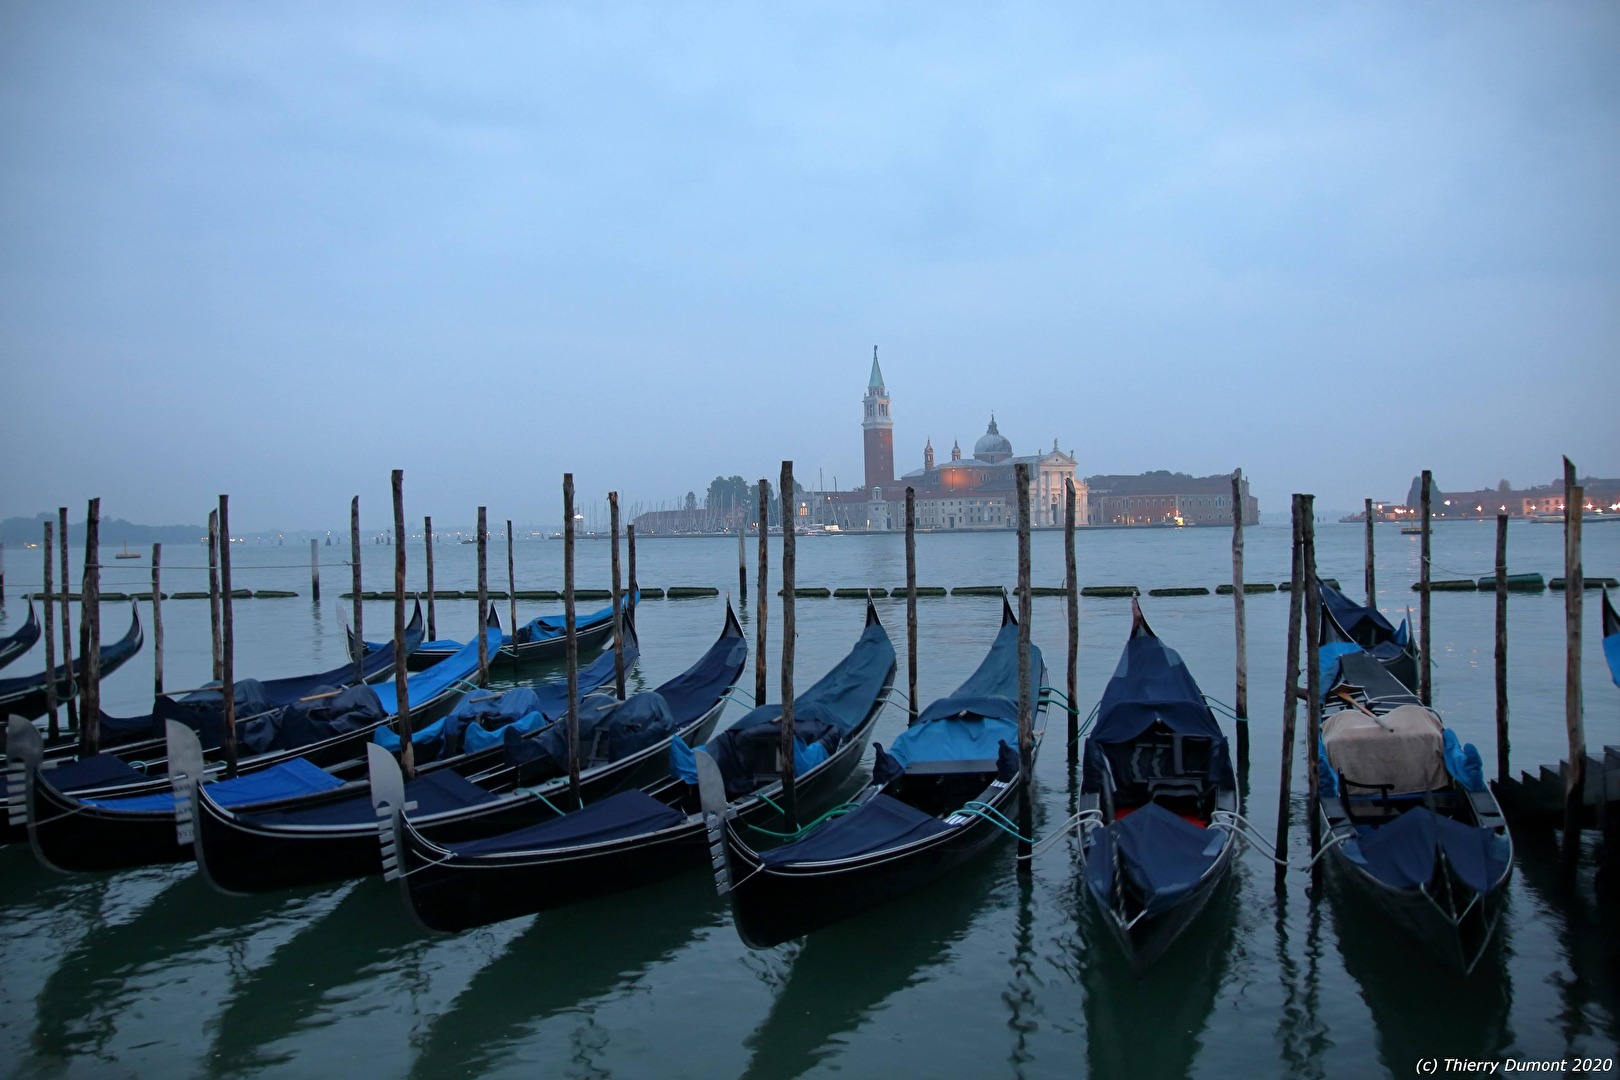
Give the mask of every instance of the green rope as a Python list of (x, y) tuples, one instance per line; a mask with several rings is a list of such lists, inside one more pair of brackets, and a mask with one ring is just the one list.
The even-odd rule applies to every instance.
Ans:
[(514, 790), (520, 794), (524, 794), (532, 796), (538, 799), (554, 812), (559, 817), (566, 816), (567, 812), (561, 809), (553, 803), (543, 794), (538, 789), (528, 788), (518, 788)]
[(765, 803), (784, 816), (786, 815), (786, 811), (779, 805), (775, 802), (767, 795), (761, 793), (758, 797)]
[(1014, 823), (994, 807), (979, 800), (973, 800), (963, 806), (957, 813), (979, 817), (1024, 843), (1033, 845), (1034, 841), (1023, 836), (1017, 829)]
[(844, 803), (831, 809), (804, 826), (790, 833), (777, 832), (754, 825), (747, 826), (752, 830), (761, 834), (786, 841), (794, 840), (815, 828), (825, 820), (848, 813), (856, 808), (857, 804), (851, 803)]

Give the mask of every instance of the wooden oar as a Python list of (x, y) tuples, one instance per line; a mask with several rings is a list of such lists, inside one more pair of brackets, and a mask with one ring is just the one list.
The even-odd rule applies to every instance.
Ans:
[(1392, 725), (1388, 724), (1385, 720), (1374, 713), (1362, 703), (1357, 701), (1350, 693), (1341, 686), (1336, 688), (1332, 691), (1333, 695), (1348, 704), (1359, 712), (1373, 719), (1383, 729), (1390, 732), (1394, 730)]

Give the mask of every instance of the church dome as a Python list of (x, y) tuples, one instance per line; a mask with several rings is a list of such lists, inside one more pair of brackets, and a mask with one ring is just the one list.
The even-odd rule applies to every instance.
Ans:
[(981, 461), (992, 463), (999, 462), (1013, 456), (1013, 449), (1010, 441), (1000, 434), (995, 420), (992, 414), (986, 433), (974, 444), (974, 457)]

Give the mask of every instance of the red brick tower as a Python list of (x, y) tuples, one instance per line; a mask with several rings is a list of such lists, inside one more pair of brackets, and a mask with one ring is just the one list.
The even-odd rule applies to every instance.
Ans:
[(876, 345), (867, 393), (863, 400), (864, 408), (863, 430), (864, 440), (865, 486), (868, 494), (873, 487), (891, 486), (894, 480), (893, 433), (889, 399), (878, 362)]

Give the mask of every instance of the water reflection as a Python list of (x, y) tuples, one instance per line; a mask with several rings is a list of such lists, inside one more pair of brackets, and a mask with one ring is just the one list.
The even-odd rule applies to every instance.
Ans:
[[(1582, 1036), (1590, 1036), (1592, 1013), (1610, 1045), (1620, 1045), (1620, 929), (1614, 920), (1615, 898), (1601, 872), (1584, 869), (1571, 888), (1563, 878), (1558, 835), (1550, 831), (1521, 830), (1515, 834), (1516, 878), (1547, 911), (1566, 972), (1559, 972), (1553, 981), (1562, 1005), (1558, 1019), (1565, 1050), (1575, 1051)], [(1582, 866), (1588, 869), (1596, 862), (1598, 839), (1583, 838)]]
[(859, 1028), (888, 998), (926, 980), (930, 970), (944, 963), (972, 925), (973, 915), (984, 907), (997, 883), (1010, 872), (1010, 859), (996, 853), (961, 869), (936, 888), (917, 892), (810, 935), (799, 949), (764, 1021), (744, 1041), (752, 1055), (744, 1076), (754, 1078), (797, 1077), (838, 1052), (838, 1036)]

